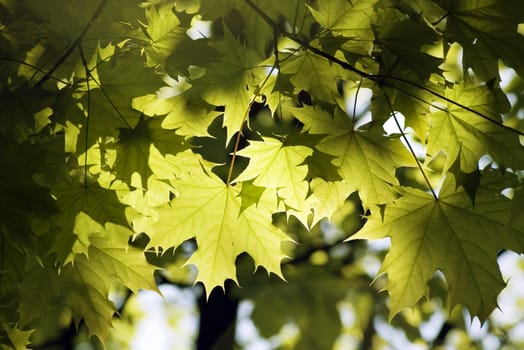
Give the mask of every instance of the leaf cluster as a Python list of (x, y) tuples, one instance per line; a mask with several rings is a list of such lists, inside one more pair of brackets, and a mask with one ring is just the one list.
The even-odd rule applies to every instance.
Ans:
[[(444, 274), (451, 308), (462, 304), (484, 321), (496, 306), (496, 298), (505, 285), (496, 262), (497, 254), (503, 250), (524, 251), (524, 218), (519, 213), (522, 208), (523, 132), (502, 85), (501, 73), (510, 70), (522, 80), (524, 4), (517, 0), (414, 1), (392, 0), (348, 0), (286, 1), (224, 0), (80, 1), (0, 1), (0, 286), (0, 341), (10, 347), (24, 347), (50, 310), (69, 310), (74, 323), (85, 322), (90, 334), (105, 340), (116, 308), (108, 297), (115, 283), (136, 292), (140, 289), (156, 290), (155, 269), (145, 255), (173, 251), (189, 240), (197, 245), (185, 263), (197, 267), (196, 281), (203, 284), (207, 292), (237, 278), (238, 257), (247, 252), (257, 267), (284, 278), (280, 264), (294, 255), (285, 242), (302, 243), (274, 223), (279, 214), (311, 230), (340, 212), (350, 196), (357, 196), (366, 214), (364, 227), (347, 240), (391, 238), (391, 247), (379, 272), (386, 274), (391, 317), (430, 294), (429, 283), (437, 270)], [(143, 246), (133, 240), (144, 233), (149, 238)], [(339, 281), (326, 277), (332, 288), (343, 288)], [(284, 300), (297, 291), (287, 290), (277, 297)], [(330, 301), (342, 298), (338, 293), (325, 294)], [(258, 310), (256, 318), (268, 317)]]

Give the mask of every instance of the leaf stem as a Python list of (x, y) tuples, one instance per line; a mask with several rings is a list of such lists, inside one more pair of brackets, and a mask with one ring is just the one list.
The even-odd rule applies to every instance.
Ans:
[[(228, 171), (228, 177), (227, 175), (226, 185), (229, 186), (231, 182), (232, 178), (233, 170), (236, 159), (237, 154), (244, 124), (248, 117), (252, 106), (256, 98), (259, 94), (260, 89), (266, 84), (274, 70), (279, 68), (279, 62), (278, 57), (279, 56), (275, 55), (275, 63), (253, 95), (249, 101), (245, 112), (238, 132), (236, 137), (233, 151), (232, 158)], [(274, 49), (278, 52), (277, 48)]]
[(398, 120), (397, 116), (390, 99), (388, 95), (384, 91), (384, 97), (389, 108), (391, 112), (392, 116), (399, 131), (415, 161), (424, 179), (426, 184), (430, 191), (436, 201), (438, 201), (438, 197), (431, 184), (413, 148), (407, 137)]
[(445, 14), (440, 17), (440, 18), (435, 21), (430, 24), (435, 27), (436, 26), (442, 21), (447, 18), (450, 14), (450, 12), (446, 12)]
[(353, 129), (356, 122), (356, 111), (358, 99), (358, 96), (362, 85), (363, 79), (360, 79), (355, 95), (355, 100), (353, 106), (353, 113), (352, 117), (353, 125)]
[(256, 94), (251, 97), (243, 117), (240, 127), (239, 131), (237, 133), (234, 146), (231, 162), (229, 166), (226, 184), (229, 188), (232, 178), (232, 177), (234, 166), (236, 159), (242, 133), (242, 129), (244, 124), (248, 117), (249, 113), (257, 95)]

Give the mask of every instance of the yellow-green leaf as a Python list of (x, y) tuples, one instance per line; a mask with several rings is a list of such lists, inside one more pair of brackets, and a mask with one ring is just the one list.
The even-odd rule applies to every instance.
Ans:
[(449, 289), (450, 307), (461, 304), (469, 308), (472, 314), (484, 321), (497, 305), (497, 296), (505, 285), (497, 265), (497, 254), (503, 247), (522, 251), (524, 240), (520, 237), (524, 232), (523, 221), (513, 222), (513, 227), (507, 227), (513, 202), (499, 194), (497, 195), (481, 189), (477, 195), (474, 208), (470, 198), (461, 187), (457, 189), (453, 175), (448, 175), (437, 200), (430, 194), (411, 188), (405, 188), (401, 198), (385, 206), (383, 214), (379, 207), (373, 207), (372, 212), (363, 228), (348, 240), (391, 238), (391, 247), (379, 271), (388, 275), (387, 289), (391, 297), (390, 310), (391, 317), (406, 308), (414, 307), (421, 298), (428, 295), (428, 282), (437, 270), (443, 271)]
[(342, 111), (337, 109), (332, 117), (324, 111), (305, 106), (301, 108), (293, 108), (292, 112), (304, 125), (307, 131), (312, 134), (323, 134), (328, 135), (316, 146), (319, 150), (337, 157), (332, 163), (338, 167), (340, 174), (349, 187), (357, 191), (365, 206), (387, 203), (395, 198), (395, 194), (391, 186), (400, 184), (395, 175), (396, 168), (403, 166), (413, 166), (413, 157), (402, 144), (397, 136), (385, 136), (382, 127), (371, 124), (359, 129), (353, 129), (353, 121)]
[(283, 241), (288, 239), (284, 233), (272, 224), (272, 212), (276, 206), (276, 199), (272, 199), (270, 191), (263, 195), (258, 204), (243, 208), (240, 196), (241, 184), (228, 186), (214, 174), (205, 172), (202, 167), (191, 169), (173, 183), (179, 194), (170, 204), (157, 209), (157, 217), (150, 220), (136, 220), (135, 225), (136, 232), (145, 231), (151, 238), (149, 246), (166, 248), (178, 246), (188, 239), (195, 238), (198, 248), (187, 262), (196, 266), (198, 270), (197, 280), (203, 283), (209, 294), (213, 288), (224, 285), (225, 280), (230, 279), (236, 281), (236, 271), (235, 262), (238, 255), (245, 252), (253, 258), (256, 266), (262, 266), (268, 271), (282, 277), (280, 263), (285, 256), (280, 246)]
[(446, 90), (446, 97), (464, 105), (494, 120), (494, 122), (465, 110), (461, 107), (451, 103), (447, 104), (444, 109), (440, 108), (431, 114), (431, 126), (428, 139), (427, 153), (432, 156), (436, 156), (439, 151), (444, 151), (447, 157), (444, 169), (448, 170), (456, 159), (460, 159), (460, 169), (468, 174), (478, 168), (478, 161), (483, 155), (488, 154), (500, 165), (521, 170), (524, 166), (524, 147), (520, 144), (518, 135), (494, 123), (500, 123), (499, 108), (491, 92), (486, 87), (469, 87), (462, 85), (455, 85), (454, 87)]
[(305, 179), (308, 172), (307, 166), (303, 164), (306, 158), (314, 152), (311, 148), (304, 146), (286, 146), (280, 141), (274, 138), (264, 137), (262, 141), (251, 141), (249, 146), (237, 153), (239, 155), (250, 159), (249, 166), (234, 180), (237, 182), (252, 180), (254, 185), (275, 189), (278, 191), (278, 195), (284, 202), (286, 206), (302, 212), (307, 212), (308, 210), (305, 200), (309, 190), (309, 185)]

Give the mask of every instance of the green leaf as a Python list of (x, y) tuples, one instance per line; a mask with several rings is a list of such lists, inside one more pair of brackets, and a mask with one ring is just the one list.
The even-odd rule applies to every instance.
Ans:
[(190, 72), (189, 70), (190, 66), (206, 67), (211, 62), (219, 60), (220, 58), (219, 54), (215, 48), (210, 45), (210, 40), (203, 38), (194, 40), (186, 36), (180, 40), (174, 48), (170, 56), (167, 58), (165, 63), (167, 72), (173, 77), (182, 76), (190, 76)]
[[(153, 69), (145, 67), (142, 58), (135, 52), (119, 54), (107, 61), (99, 62), (97, 66), (96, 73), (99, 78), (100, 89), (104, 93), (99, 98), (102, 111), (106, 111), (113, 118), (123, 118), (128, 119), (128, 123), (133, 124), (138, 122), (139, 116), (132, 108), (132, 102), (133, 98), (144, 95), (158, 89), (162, 86), (162, 82), (158, 73)], [(93, 97), (94, 108), (97, 106), (98, 100)], [(97, 84), (94, 84), (90, 89), (96, 89)]]
[(177, 134), (188, 137), (193, 136), (199, 136), (201, 137), (210, 136), (208, 129), (212, 121), (219, 116), (219, 112), (213, 111), (213, 108), (199, 98), (193, 98), (189, 93), (182, 93), (174, 97), (166, 98), (161, 98), (152, 94), (139, 97), (133, 100), (133, 107), (138, 110), (142, 111), (146, 115), (151, 116), (166, 115), (161, 124), (162, 128), (167, 129), (174, 129)]
[(13, 327), (0, 321), (0, 345), (2, 349), (9, 349), (18, 350), (27, 349), (31, 343), (30, 338), (34, 330), (22, 330), (16, 327)]
[(523, 223), (521, 219), (510, 228), (506, 228), (512, 202), (500, 194), (495, 194), (485, 190), (478, 190), (475, 207), (471, 205), (471, 200), (462, 188), (456, 188), (454, 177), (448, 173), (437, 200), (427, 193), (411, 188), (404, 188), (401, 198), (387, 205), (382, 215), (379, 207), (372, 208), (372, 212), (363, 228), (348, 240), (391, 237), (391, 247), (379, 271), (388, 275), (387, 289), (391, 297), (390, 310), (391, 317), (406, 308), (414, 307), (421, 298), (428, 295), (428, 282), (437, 270), (443, 271), (448, 286), (450, 309), (459, 304), (468, 307), (471, 313), (484, 321), (497, 305), (497, 296), (505, 285), (501, 277), (496, 258), (499, 251), (506, 248), (522, 251), (524, 242), (520, 237), (524, 231)]
[(225, 106), (223, 126), (227, 129), (227, 136), (226, 140), (229, 141), (235, 133), (241, 130), (243, 121), (247, 118), (251, 100), (257, 92), (256, 90), (266, 76), (265, 67), (258, 67), (258, 64), (261, 60), (256, 53), (251, 50), (245, 48), (239, 40), (226, 27), (224, 34), (224, 39), (217, 44), (217, 48), (223, 56), (220, 61), (214, 62), (207, 66), (207, 71), (204, 76), (191, 82), (194, 87), (194, 92), (202, 96), (205, 101), (216, 106)]
[(72, 139), (77, 141), (75, 151), (80, 154), (99, 141), (100, 137), (107, 137), (118, 138), (119, 129), (135, 127), (140, 119), (140, 114), (131, 107), (133, 98), (145, 95), (152, 90), (156, 90), (162, 85), (158, 75), (151, 69), (145, 68), (141, 58), (137, 53), (126, 53), (106, 61), (98, 62), (92, 78), (81, 88), (76, 91), (70, 91), (66, 89), (58, 112), (61, 123), (66, 126), (75, 126), (69, 132), (73, 133)]
[[(432, 126), (429, 133), (427, 153), (432, 156), (436, 156), (443, 149), (447, 157), (444, 170), (448, 170), (455, 160), (459, 158), (461, 170), (467, 173), (474, 171), (478, 168), (478, 161), (483, 155), (488, 154), (501, 166), (519, 169), (524, 168), (524, 147), (520, 144), (518, 135), (480, 116), (474, 114), (452, 103), (448, 103), (444, 108), (440, 108), (431, 114)], [(496, 122), (500, 122), (499, 113), (500, 109), (490, 91), (484, 87), (470, 87), (456, 84), (452, 89), (446, 89), (446, 97), (464, 105), (490, 118)]]
[(34, 115), (45, 108), (51, 101), (52, 96), (48, 93), (44, 91), (32, 89), (25, 87), (21, 87), (17, 89), (7, 88), (0, 90), (0, 132), (4, 135), (10, 135), (10, 137), (21, 143), (27, 140), (30, 134), (36, 132), (36, 126), (34, 120)]
[(287, 146), (277, 139), (267, 137), (263, 137), (263, 141), (251, 141), (249, 146), (241, 150), (236, 154), (250, 159), (248, 166), (235, 180), (237, 182), (252, 180), (254, 185), (273, 189), (277, 190), (279, 198), (281, 198), (287, 207), (302, 212), (309, 212), (305, 202), (309, 189), (308, 183), (305, 179), (308, 172), (307, 166), (303, 164), (306, 158), (314, 153), (311, 148), (304, 146)]
[[(57, 254), (57, 260), (64, 264), (72, 261), (75, 254), (87, 254), (91, 236), (102, 232), (102, 228), (107, 224), (115, 224), (125, 227), (129, 225), (125, 213), (125, 207), (119, 200), (116, 193), (113, 189), (102, 188), (97, 182), (87, 185), (87, 186), (75, 180), (68, 183), (60, 183), (52, 190), (53, 194), (57, 199), (57, 204), (62, 214), (55, 220), (59, 224), (60, 229), (54, 240), (54, 244), (51, 251)], [(116, 183), (114, 189), (117, 190)]]
[(362, 0), (358, 1), (336, 0), (322, 0), (318, 2), (318, 10), (310, 7), (311, 12), (320, 25), (332, 31), (336, 34), (349, 38), (353, 38), (362, 41), (368, 41), (371, 46), (374, 36), (371, 26), (372, 20), (375, 16), (375, 12), (374, 7), (378, 0)]
[[(371, 107), (373, 119), (378, 121), (387, 120), (390, 116), (391, 111), (387, 102), (386, 98), (391, 101), (393, 109), (401, 113), (405, 118), (405, 127), (410, 127), (414, 130), (417, 137), (421, 140), (426, 140), (430, 125), (430, 119), (428, 115), (430, 110), (427, 101), (431, 101), (434, 99), (433, 95), (426, 91), (411, 87), (399, 84), (392, 84), (392, 87), (384, 87), (374, 90), (374, 94)], [(444, 94), (444, 89), (438, 85), (429, 83), (426, 87), (432, 91)]]
[(22, 306), (21, 310), (23, 318), (26, 322), (35, 318), (44, 316), (48, 305), (54, 304), (59, 296), (63, 296), (67, 304), (73, 312), (73, 316), (77, 325), (83, 318), (91, 335), (97, 336), (103, 343), (109, 334), (113, 315), (116, 311), (112, 302), (108, 298), (110, 289), (116, 283), (120, 283), (136, 293), (140, 289), (145, 288), (157, 291), (153, 273), (156, 268), (147, 262), (142, 250), (129, 246), (127, 242), (131, 231), (112, 224), (106, 224), (107, 235), (101, 236), (92, 235), (87, 255), (76, 255), (73, 264), (68, 264), (59, 271), (53, 267), (44, 267), (36, 266), (26, 277), (23, 283)]
[(241, 190), (239, 196), (241, 199), (241, 212), (242, 212), (249, 207), (253, 205), (257, 206), (257, 204), (261, 199), (265, 192), (265, 188), (254, 185), (249, 182), (243, 182)]
[[(328, 349), (354, 335), (355, 347), (369, 348), (384, 341), (372, 334), (391, 302), (391, 313), (416, 305), (417, 310), (390, 325), (405, 332), (413, 343), (422, 341), (420, 327), (441, 304), (464, 304), (483, 320), (494, 307), (503, 284), (495, 260), (502, 249), (524, 252), (523, 185), (524, 156), (519, 118), (523, 100), (518, 76), (524, 74), (524, 2), (518, 0), (95, 0), (0, 0), (0, 347), (41, 347), (62, 337), (58, 333), (67, 330), (69, 340), (79, 344), (86, 333), (99, 337), (103, 345), (115, 347), (109, 335), (116, 308), (108, 297), (115, 290), (156, 289), (151, 262), (167, 268), (163, 275), (176, 282), (201, 281), (208, 292), (229, 279), (241, 281), (246, 292), (240, 298), (255, 300), (254, 318), (262, 335), (270, 337), (292, 321), (301, 332), (287, 342), (278, 335), (275, 346), (283, 348)], [(349, 247), (337, 244), (345, 233), (362, 229), (355, 238), (391, 237), (392, 245), (381, 271), (388, 274), (390, 298), (378, 296), (368, 285), (375, 263), (383, 254), (360, 243)], [(403, 114), (406, 133), (416, 132), (413, 155), (400, 135), (390, 133), (389, 122)], [(355, 322), (341, 324), (339, 318), (349, 308), (354, 309)], [(450, 317), (434, 343), (440, 343), (446, 329), (463, 323)], [(291, 280), (284, 288), (278, 277), (260, 282), (266, 271)], [(428, 171), (413, 166), (422, 150)], [(440, 196), (424, 193), (426, 176)], [(190, 274), (178, 271), (182, 262), (196, 266)], [(443, 291), (445, 282), (434, 274), (441, 269), (449, 288), (449, 299)], [(284, 229), (301, 245), (290, 248)], [(252, 277), (252, 261), (266, 270)], [(287, 252), (296, 257), (280, 269)], [(70, 333), (71, 322), (82, 325), (74, 335)], [(376, 290), (386, 286), (386, 278), (377, 280)], [(498, 335), (496, 321), (488, 332)], [(129, 347), (120, 336), (117, 347)], [(372, 91), (371, 102), (362, 97)], [(419, 303), (425, 295), (433, 300)]]
[(40, 318), (44, 318), (50, 311), (52, 307), (58, 305), (59, 302), (56, 297), (58, 293), (58, 272), (56, 268), (48, 267), (44, 267), (33, 262), (30, 267), (25, 269), (22, 281), (19, 285), (20, 291), (19, 293), (20, 303), (19, 309), (21, 326), (26, 327), (34, 320)]
[(319, 178), (316, 178), (311, 181), (310, 185), (313, 195), (310, 200), (314, 215), (312, 220), (311, 227), (315, 226), (323, 218), (331, 219), (332, 215), (339, 209), (341, 208), (351, 192), (353, 192), (350, 185), (342, 181), (330, 182), (325, 181)]
[[(405, 14), (400, 13), (392, 8), (381, 12), (377, 19), (379, 23), (380, 29), (377, 28), (378, 35), (376, 42), (380, 43), (382, 59), (385, 61), (383, 65), (384, 71), (387, 71), (390, 60), (393, 69), (397, 72), (387, 72), (392, 75), (407, 78), (408, 74), (397, 74), (403, 68), (407, 70), (414, 81), (425, 81), (434, 72), (438, 71), (438, 66), (442, 63), (442, 59), (433, 56), (425, 52), (425, 48), (435, 43), (438, 38), (437, 34), (433, 28), (418, 14), (414, 13), (410, 13), (410, 17), (406, 19)], [(417, 36), (412, 34), (417, 32)], [(406, 85), (401, 87), (405, 89)]]
[(145, 46), (146, 60), (147, 67), (154, 67), (163, 64), (166, 58), (171, 54), (178, 43), (182, 42), (187, 38), (186, 31), (189, 28), (183, 28), (179, 20), (174, 11), (175, 1), (169, 1), (157, 6), (151, 6), (146, 9), (146, 16), (147, 20), (146, 31), (147, 35), (150, 39), (149, 46)]
[(168, 153), (175, 154), (183, 150), (187, 149), (184, 139), (176, 134), (172, 131), (163, 129), (161, 125), (163, 121), (161, 118), (147, 119), (141, 118), (139, 122), (134, 129), (121, 129), (118, 141), (115, 144), (116, 154), (116, 158), (114, 166), (117, 177), (130, 184), (133, 173), (141, 176), (142, 183), (146, 183), (147, 179), (153, 173), (151, 169), (161, 166), (165, 160), (161, 157), (155, 157), (155, 152), (151, 153), (150, 151), (153, 147), (163, 153)]
[(62, 273), (60, 290), (66, 292), (65, 297), (72, 310), (76, 321), (84, 319), (89, 330), (90, 335), (94, 335), (103, 340), (108, 336), (111, 325), (111, 321), (115, 308), (113, 304), (108, 298), (110, 288), (116, 280), (136, 292), (141, 288), (156, 290), (156, 286), (153, 276), (154, 267), (148, 264), (142, 251), (127, 245), (127, 235), (113, 233), (110, 238), (103, 237), (99, 238), (93, 237), (88, 256), (82, 255), (77, 256), (73, 266), (68, 265)]
[(285, 256), (280, 246), (287, 237), (281, 230), (272, 225), (271, 215), (276, 206), (276, 199), (267, 190), (256, 206), (252, 205), (242, 210), (241, 185), (228, 186), (215, 175), (191, 166), (186, 174), (173, 182), (179, 194), (169, 205), (157, 209), (157, 219), (152, 218), (153, 223), (146, 221), (134, 221), (134, 227), (137, 232), (146, 232), (151, 238), (149, 246), (166, 248), (178, 246), (188, 239), (195, 238), (198, 248), (187, 262), (196, 266), (198, 270), (197, 281), (201, 281), (209, 294), (213, 288), (223, 285), (227, 278), (236, 281), (235, 264), (236, 257), (244, 252), (253, 257), (256, 266), (262, 266), (268, 271), (281, 277), (280, 262)]
[(397, 136), (385, 136), (382, 128), (372, 124), (366, 126), (359, 129), (354, 130), (352, 120), (342, 111), (338, 108), (332, 117), (326, 112), (305, 106), (291, 109), (296, 118), (304, 124), (305, 130), (312, 134), (321, 134), (328, 135), (317, 146), (318, 150), (338, 157), (332, 163), (339, 168), (340, 174), (350, 190), (346, 197), (353, 191), (357, 190), (365, 206), (386, 203), (396, 198), (391, 186), (400, 184), (395, 175), (395, 169), (401, 166), (413, 166), (413, 157), (404, 147)]
[(471, 67), (475, 73), (483, 80), (489, 80), (498, 76), (498, 60), (502, 59), (505, 64), (515, 69), (520, 76), (524, 76), (524, 64), (517, 53), (524, 51), (524, 37), (517, 31), (518, 25), (524, 21), (524, 7), (523, 2), (499, 0), (473, 0), (459, 1), (455, 0), (446, 2), (440, 0), (436, 2), (447, 11), (446, 33), (461, 44), (464, 50), (464, 57), (463, 61), (464, 71)]
[(57, 209), (49, 190), (38, 185), (34, 180), (38, 172), (45, 170), (43, 162), (46, 158), (46, 152), (41, 146), (27, 143), (19, 144), (0, 135), (0, 158), (3, 164), (0, 168), (0, 190), (2, 194), (0, 198), (0, 235), (4, 236), (10, 240), (12, 245), (25, 252), (36, 252), (36, 237), (31, 226), (32, 221), (37, 218), (46, 219), (56, 213)]
[(281, 68), (281, 74), (291, 74), (290, 80), (295, 87), (295, 93), (304, 90), (311, 94), (315, 98), (324, 101), (333, 101), (335, 96), (339, 95), (337, 88), (337, 80), (348, 77), (349, 73), (343, 70), (340, 66), (336, 65), (321, 57), (308, 51), (294, 55), (285, 61)]

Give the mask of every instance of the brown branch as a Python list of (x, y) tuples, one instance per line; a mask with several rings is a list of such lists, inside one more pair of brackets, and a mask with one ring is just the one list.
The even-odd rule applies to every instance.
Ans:
[(242, 133), (242, 129), (246, 120), (247, 120), (249, 113), (257, 95), (253, 95), (250, 100), (247, 107), (245, 112), (238, 132), (236, 138), (231, 161), (228, 171), (228, 173), (226, 183), (227, 186), (229, 186), (231, 182), (232, 178), (233, 170), (236, 159)]

